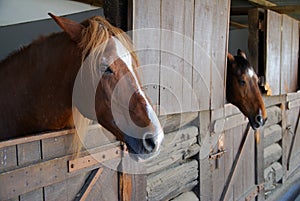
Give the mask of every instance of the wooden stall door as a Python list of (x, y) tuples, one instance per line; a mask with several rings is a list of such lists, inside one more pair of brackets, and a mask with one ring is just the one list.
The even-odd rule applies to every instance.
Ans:
[(289, 177), (299, 166), (300, 162), (299, 153), (300, 155), (300, 99), (300, 93), (295, 93), (293, 94), (288, 94), (287, 97), (286, 119), (286, 127), (283, 138), (283, 150), (284, 148), (283, 154), (284, 154), (283, 158), (283, 162), (285, 165), (285, 178)]
[[(211, 128), (212, 132), (205, 134), (210, 136), (210, 140), (205, 141), (210, 143), (210, 153), (208, 157), (201, 160), (200, 169), (200, 194), (201, 200), (224, 200), (228, 201), (245, 200), (255, 200), (257, 196), (261, 196), (262, 190), (259, 193), (260, 185), (263, 181), (263, 168), (258, 167), (264, 162), (260, 158), (263, 152), (258, 150), (261, 147), (262, 143), (258, 144), (255, 143), (254, 131), (250, 128), (248, 128), (248, 120), (239, 112), (237, 108), (230, 104), (225, 106), (225, 117), (220, 117), (212, 123), (213, 127)], [(214, 118), (216, 111), (213, 111), (212, 118)], [(209, 171), (210, 175), (207, 174)]]

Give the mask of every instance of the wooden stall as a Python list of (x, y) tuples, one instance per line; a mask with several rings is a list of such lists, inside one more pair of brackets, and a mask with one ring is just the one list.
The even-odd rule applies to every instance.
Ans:
[[(264, 87), (269, 94), (264, 96), (264, 101), (267, 108), (268, 120), (264, 128), (255, 133), (249, 126), (247, 118), (234, 106), (226, 103), (225, 91), (227, 50), (229, 29), (230, 0), (135, 0), (124, 3), (128, 15), (126, 25), (131, 31), (127, 33), (132, 37), (141, 65), (139, 72), (144, 89), (155, 108), (165, 132), (165, 138), (159, 155), (137, 167), (146, 170), (141, 174), (127, 174), (119, 170), (132, 165), (125, 160), (121, 150), (127, 150), (99, 125), (90, 126), (85, 147), (78, 156), (74, 155), (72, 144), (75, 130), (66, 130), (2, 142), (0, 144), (0, 200), (116, 200), (149, 201), (172, 200), (176, 201), (217, 200), (267, 200), (270, 194), (279, 186), (285, 183), (299, 167), (299, 130), (300, 93), (296, 92), (297, 84), (299, 40), (298, 22), (287, 16), (267, 10), (256, 9), (249, 12), (249, 40), (252, 45), (249, 50), (251, 61), (260, 76), (264, 77)], [(263, 21), (265, 26), (260, 26)]]

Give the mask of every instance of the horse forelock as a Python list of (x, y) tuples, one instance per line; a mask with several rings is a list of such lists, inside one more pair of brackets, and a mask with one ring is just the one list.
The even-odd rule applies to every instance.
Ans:
[(138, 58), (133, 49), (133, 45), (131, 39), (127, 36), (125, 32), (118, 28), (112, 25), (106, 20), (102, 17), (97, 16), (89, 19), (81, 23), (85, 26), (85, 28), (82, 33), (82, 37), (79, 46), (82, 50), (83, 54), (83, 59), (87, 57), (91, 52), (96, 52), (97, 55), (101, 55), (107, 46), (109, 38), (110, 40), (112, 36), (113, 36), (117, 38), (122, 44), (130, 53), (133, 59), (135, 66), (134, 64), (135, 67), (139, 66)]

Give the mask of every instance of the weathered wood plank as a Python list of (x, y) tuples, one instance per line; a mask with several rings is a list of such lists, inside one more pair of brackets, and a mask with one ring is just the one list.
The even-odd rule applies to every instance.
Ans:
[(33, 163), (38, 161), (41, 160), (41, 148), (40, 141), (34, 141), (32, 142), (26, 143), (18, 145), (17, 144), (18, 154), (18, 165), (25, 166), (23, 165), (29, 164), (33, 164)]
[(192, 160), (185, 163), (176, 165), (168, 168), (162, 171), (162, 172), (150, 174), (147, 179), (147, 185), (148, 199), (149, 201), (164, 200), (170, 199), (175, 197), (181, 193), (185, 192), (190, 190), (197, 185), (198, 181), (197, 182), (198, 174), (198, 163), (196, 160)]
[(41, 188), (39, 189), (38, 189), (34, 191), (29, 192), (20, 196), (20, 201), (43, 201), (43, 189)]
[(286, 101), (289, 101), (287, 102), (292, 101), (296, 99), (300, 99), (300, 91), (295, 92), (297, 93), (288, 93), (286, 96)]
[[(137, 1), (133, 1), (133, 40), (137, 54), (139, 58), (141, 66), (138, 71), (141, 82), (146, 94), (150, 98), (152, 105), (157, 106), (159, 105), (160, 76), (159, 71), (160, 73), (160, 25), (161, 27), (160, 18), (161, 7), (160, 4), (160, 0), (141, 0)], [(156, 112), (159, 112), (159, 108), (156, 108)]]
[(281, 66), (280, 73), (281, 71), (281, 85), (280, 94), (285, 94), (291, 91), (290, 87), (292, 82), (291, 77), (291, 71), (292, 65), (291, 67), (292, 55), (292, 37), (293, 31), (292, 33), (293, 26), (293, 22), (292, 18), (286, 15), (282, 15), (282, 22), (281, 43), (281, 52), (280, 56)]
[(264, 168), (267, 168), (269, 166), (273, 163), (277, 161), (281, 158), (282, 154), (282, 149), (280, 145), (276, 143), (274, 144), (273, 144), (269, 146), (264, 149)]
[[(22, 194), (35, 190), (39, 188), (63, 181), (67, 179), (95, 168), (102, 166), (104, 164), (96, 164), (83, 170), (72, 173), (69, 173), (67, 163), (73, 157), (69, 155), (63, 157), (39, 163), (25, 167), (10, 171), (6, 172), (0, 174), (0, 183), (4, 183), (7, 185), (0, 187), (0, 200), (9, 199)], [(97, 153), (110, 148), (109, 146), (103, 146), (103, 147), (85, 152), (82, 153), (84, 154), (92, 153), (96, 152)], [(118, 164), (119, 160), (116, 159), (115, 163)], [(110, 163), (111, 167), (114, 165)]]
[(277, 125), (279, 124), (275, 124), (264, 128), (264, 137), (263, 144), (264, 142), (264, 147), (268, 147), (270, 145), (274, 143), (276, 143), (282, 139), (282, 130), (281, 126)]
[(0, 173), (3, 172), (10, 170), (16, 167), (17, 167), (17, 151), (16, 146), (10, 146), (6, 147), (0, 148)]
[(175, 114), (160, 116), (159, 119), (164, 131), (164, 133), (169, 133), (175, 131), (184, 126), (190, 123), (195, 120), (198, 116), (198, 112), (186, 112), (188, 113)]
[(271, 190), (273, 190), (276, 186), (277, 182), (278, 182), (282, 179), (283, 175), (283, 169), (282, 165), (278, 162), (274, 162), (276, 163), (273, 163), (268, 167), (264, 170), (265, 188), (266, 191)]
[[(169, 114), (178, 113), (182, 112), (182, 105), (184, 104), (182, 101), (183, 93), (182, 89), (183, 83), (183, 79), (182, 72), (183, 74), (184, 56), (184, 51), (183, 53), (184, 45), (184, 0), (172, 1), (174, 0), (162, 0), (161, 3), (162, 8), (161, 9), (161, 50), (162, 48), (161, 56), (161, 62), (160, 83), (162, 87), (160, 93), (160, 114)], [(173, 17), (176, 15), (178, 17)]]
[(44, 194), (45, 200), (50, 201), (64, 200), (65, 201), (73, 201), (81, 188), (83, 186), (88, 175), (88, 171), (87, 173), (81, 174), (62, 181), (58, 183), (57, 183), (44, 187)]
[(281, 15), (273, 11), (267, 10), (266, 33), (266, 74), (265, 72), (266, 78), (266, 84), (265, 88), (268, 92), (267, 91), (268, 95), (279, 95), (280, 93), (280, 57), (277, 55), (280, 55), (281, 41)]
[(158, 171), (168, 167), (169, 166), (174, 163), (182, 160), (187, 158), (187, 157), (197, 153), (200, 151), (200, 147), (197, 144), (198, 128), (193, 126), (192, 127), (188, 127), (184, 129), (182, 129), (177, 132), (170, 133), (166, 135), (159, 155), (145, 162), (145, 164), (147, 167), (147, 171), (150, 173)]
[(214, 2), (212, 1), (211, 3), (213, 7), (214, 16), (212, 21), (213, 27), (212, 38), (213, 38), (211, 54), (212, 65), (211, 66), (211, 109), (223, 108), (225, 101), (225, 91), (226, 73), (225, 75), (226, 69), (227, 51), (228, 47), (227, 40), (228, 42), (229, 25), (230, 1), (226, 0), (224, 1)]
[(287, 107), (288, 105), (288, 109), (290, 109), (295, 108), (300, 106), (300, 99), (296, 99), (298, 100), (289, 101)]
[(100, 177), (94, 186), (92, 191), (89, 194), (87, 198), (87, 201), (93, 201), (97, 200), (106, 201), (119, 201), (118, 196), (119, 195), (118, 188), (118, 172), (109, 168), (104, 167), (104, 171), (102, 173)]
[(44, 134), (29, 136), (16, 139), (0, 142), (0, 148), (11, 146), (24, 143), (36, 141), (40, 140), (45, 139), (51, 138), (58, 137), (70, 134), (74, 134), (75, 130), (73, 129), (66, 129), (68, 130), (63, 130), (52, 132), (48, 132)]
[(211, 165), (211, 161), (209, 160), (210, 148), (212, 144), (210, 134), (210, 111), (201, 111), (199, 114), (199, 128), (200, 134), (198, 139), (200, 143), (201, 149), (200, 147), (199, 162), (200, 175), (199, 178), (199, 184), (200, 200), (207, 201), (211, 200), (213, 192), (212, 177)]
[(256, 72), (260, 72), (258, 71), (259, 63), (259, 56), (260, 58), (259, 51), (259, 41), (260, 43), (259, 36), (259, 26), (258, 28), (259, 20), (259, 11), (256, 7), (255, 9), (250, 9), (248, 12), (248, 16), (249, 34), (248, 40), (249, 60), (250, 64), (254, 67), (255, 71)]
[(294, 19), (293, 20), (292, 39), (291, 50), (292, 48), (291, 63), (291, 69), (290, 74), (291, 78), (290, 83), (290, 90), (291, 92), (295, 92), (297, 90), (298, 80), (298, 72), (299, 52), (299, 21)]
[(171, 200), (174, 201), (199, 201), (199, 199), (195, 194), (194, 192), (188, 191), (190, 192), (183, 193), (177, 197)]
[(282, 112), (280, 108), (276, 106), (271, 106), (273, 107), (270, 107), (266, 109), (267, 113), (268, 119), (265, 124), (265, 127), (275, 124), (279, 123), (282, 119)]
[(74, 139), (74, 135), (66, 135), (62, 136), (56, 137), (42, 140), (42, 153), (43, 159), (52, 159), (58, 157), (59, 157), (70, 154), (74, 152), (72, 145), (72, 143)]
[(193, 48), (194, 40), (193, 42), (194, 32), (193, 33), (194, 25), (194, 0), (185, 0), (184, 3), (184, 32), (183, 53), (184, 59), (182, 75), (183, 76), (182, 85), (182, 103), (181, 107), (183, 112), (199, 111), (198, 104), (195, 104), (197, 100), (193, 90), (193, 79), (192, 75), (193, 71)]
[(198, 101), (200, 111), (209, 109), (210, 96), (211, 92), (210, 86), (211, 70), (211, 51), (213, 27), (213, 19), (214, 15), (212, 2), (209, 0), (195, 0), (195, 5), (194, 38), (194, 57), (193, 80), (193, 91), (194, 91)]

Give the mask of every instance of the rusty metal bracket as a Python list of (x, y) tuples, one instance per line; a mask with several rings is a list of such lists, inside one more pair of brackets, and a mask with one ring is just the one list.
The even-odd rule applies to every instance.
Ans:
[(253, 190), (245, 197), (245, 201), (249, 201), (254, 199), (252, 198), (255, 198), (258, 194), (258, 193), (264, 189), (264, 185), (262, 182), (262, 184), (255, 186)]
[(72, 172), (76, 171), (95, 165), (99, 163), (121, 157), (121, 149), (119, 145), (118, 147), (114, 147), (110, 149), (105, 150), (100, 152), (85, 156), (71, 160), (69, 160), (68, 165), (68, 172)]

